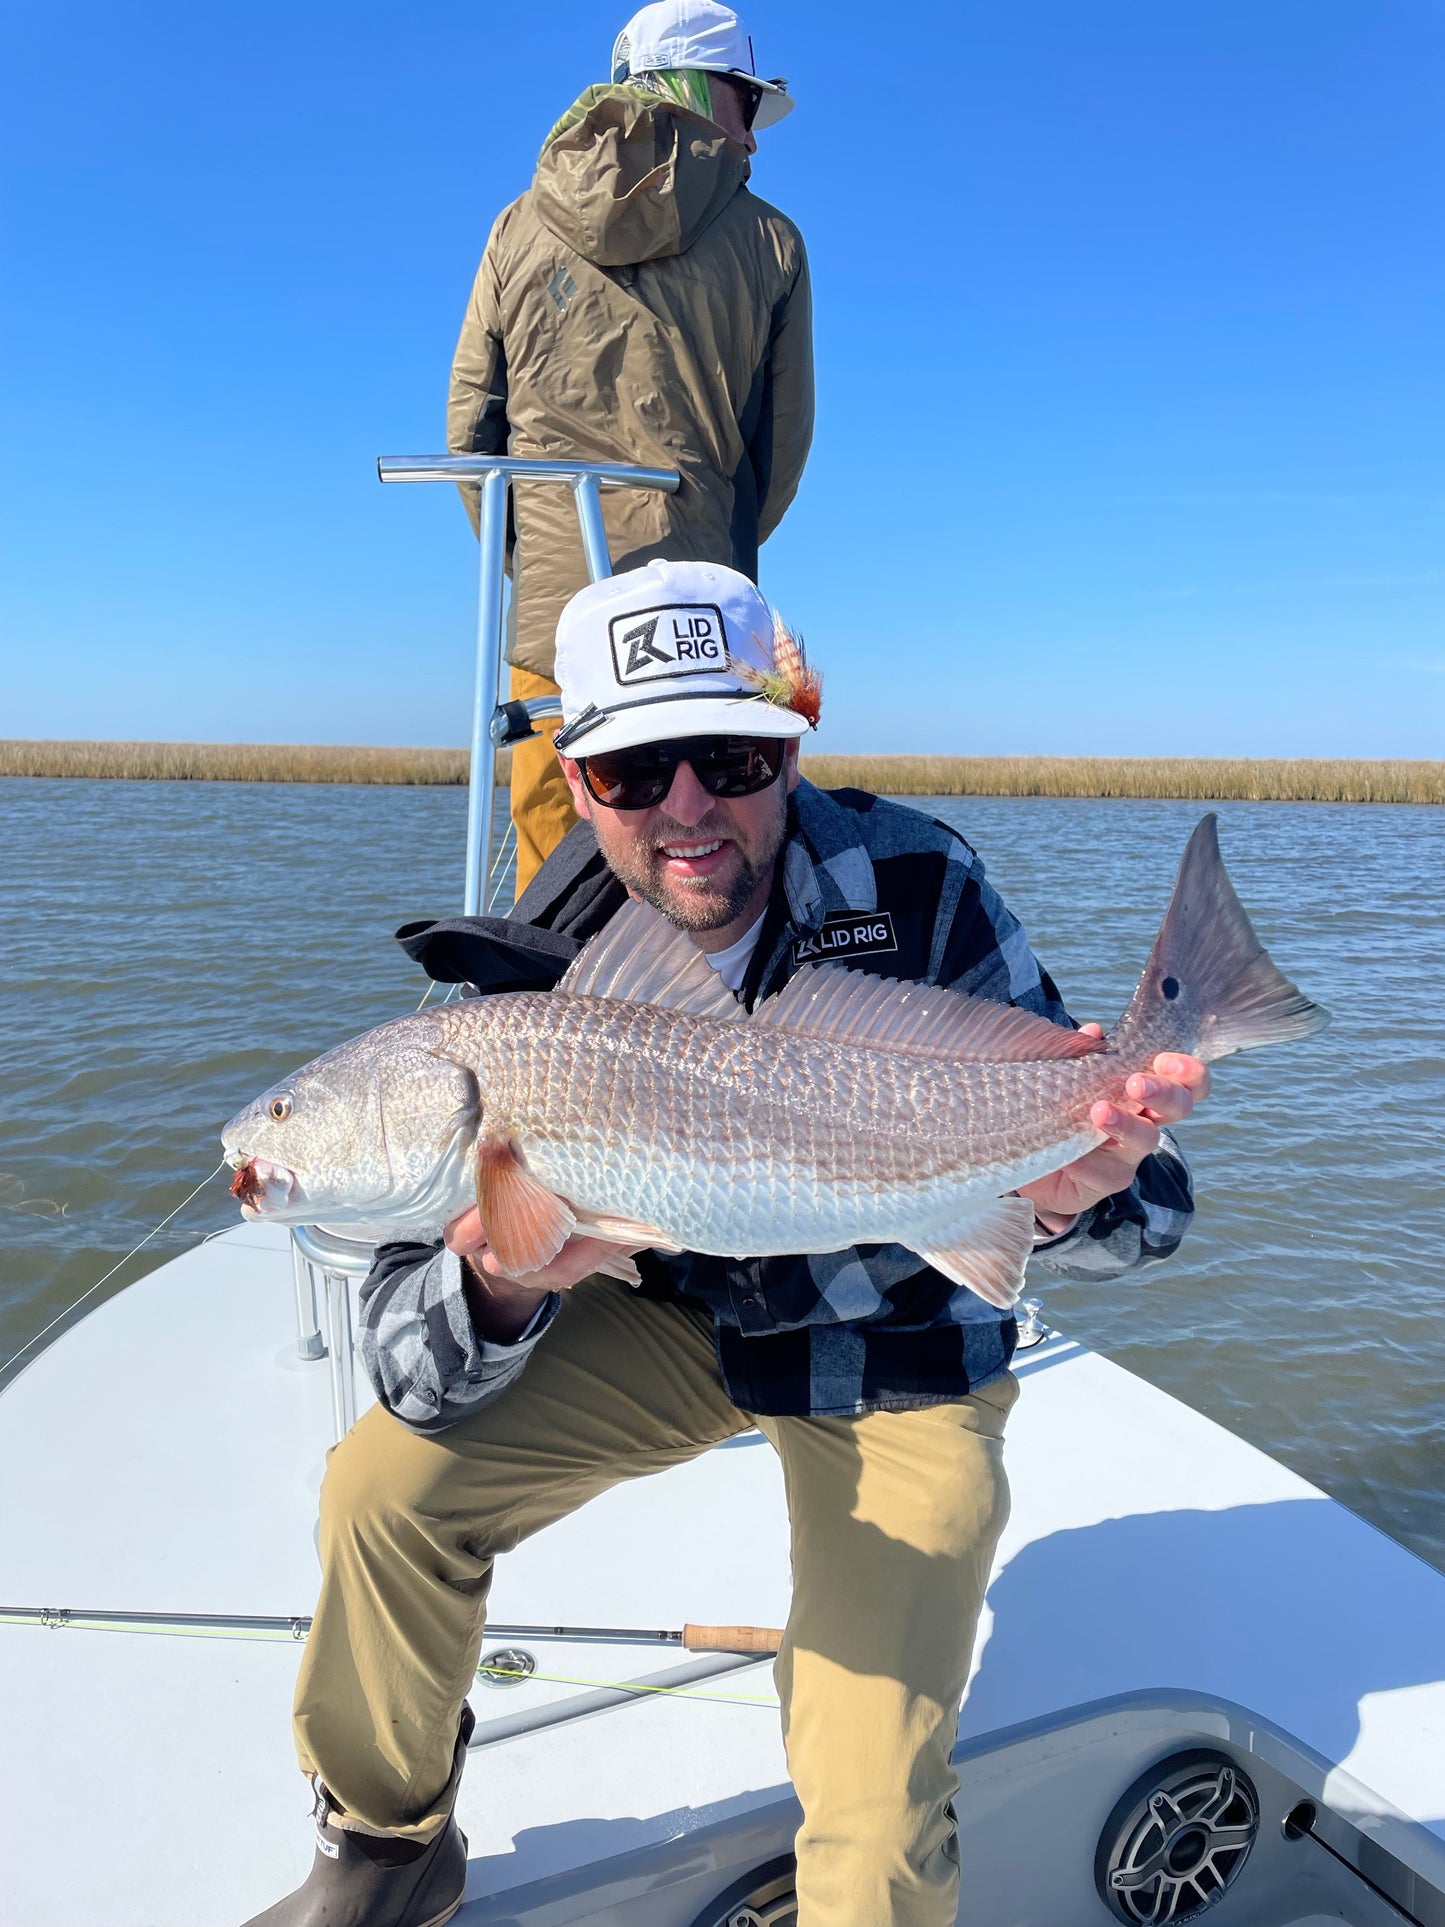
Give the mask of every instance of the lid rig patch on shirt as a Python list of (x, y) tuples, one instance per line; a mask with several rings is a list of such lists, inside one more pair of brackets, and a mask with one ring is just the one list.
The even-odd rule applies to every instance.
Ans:
[(833, 912), (825, 917), (821, 929), (797, 939), (793, 947), (794, 966), (810, 962), (847, 961), (856, 956), (897, 952), (898, 946), (891, 913), (877, 910)]

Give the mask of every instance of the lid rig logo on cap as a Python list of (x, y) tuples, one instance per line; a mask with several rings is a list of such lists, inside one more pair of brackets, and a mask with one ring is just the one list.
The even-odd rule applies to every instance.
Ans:
[(743, 734), (783, 738), (800, 736), (819, 722), (822, 678), (807, 662), (802, 645), (745, 575), (720, 565), (655, 560), (644, 567), (590, 584), (568, 602), (558, 625), (556, 658), (564, 721), (555, 739), (558, 750), (587, 756), (685, 736)]
[(629, 686), (643, 681), (715, 673), (725, 667), (728, 660), (722, 611), (711, 605), (684, 605), (612, 617), (607, 626), (615, 674), (619, 685)]

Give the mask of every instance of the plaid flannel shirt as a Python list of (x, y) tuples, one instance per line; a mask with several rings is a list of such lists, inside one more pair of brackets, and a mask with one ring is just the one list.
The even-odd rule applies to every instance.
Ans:
[[(828, 1253), (752, 1259), (641, 1254), (646, 1295), (699, 1301), (713, 1313), (721, 1382), (742, 1411), (779, 1415), (853, 1414), (956, 1400), (1008, 1369), (1017, 1323), (893, 1243)], [(741, 994), (748, 1007), (781, 988), (798, 964), (797, 950), (849, 942), (861, 927), (887, 933), (888, 945), (846, 956), (851, 967), (943, 985), (1018, 1005), (1066, 1026), (1072, 1022), (1052, 981), (1034, 958), (1023, 930), (990, 885), (978, 856), (957, 832), (919, 812), (857, 791), (823, 792), (804, 782), (795, 791), (775, 890)], [(515, 1380), (557, 1311), (556, 1295), (545, 1301), (528, 1332), (510, 1346), (483, 1342), (471, 1327), (458, 1260), (433, 1246), (384, 1246), (362, 1293), (361, 1350), (378, 1395), (405, 1424), (430, 1433), (457, 1422)], [(1166, 1257), (1178, 1246), (1192, 1211), (1189, 1173), (1168, 1133), (1129, 1188), (1091, 1208), (1066, 1234), (1036, 1246), (1030, 1270), (1075, 1279), (1107, 1279)], [(602, 926), (624, 899), (585, 826), (578, 826), (536, 880), (514, 914), (583, 937)]]

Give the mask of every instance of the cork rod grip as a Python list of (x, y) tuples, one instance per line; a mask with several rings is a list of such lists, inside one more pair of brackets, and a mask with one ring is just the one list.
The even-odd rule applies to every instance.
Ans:
[(688, 1650), (745, 1653), (776, 1654), (784, 1637), (781, 1629), (751, 1626), (713, 1626), (688, 1623), (683, 1627), (683, 1645)]

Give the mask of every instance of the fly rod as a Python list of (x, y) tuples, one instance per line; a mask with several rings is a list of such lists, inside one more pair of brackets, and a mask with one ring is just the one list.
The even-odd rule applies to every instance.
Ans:
[[(73, 1608), (0, 1606), (0, 1624), (38, 1625), (53, 1629), (122, 1630), (304, 1639), (312, 1627), (312, 1615), (251, 1615), (197, 1614)], [(647, 1629), (488, 1622), (487, 1638), (552, 1639), (602, 1643), (675, 1645), (694, 1652), (775, 1654), (783, 1638), (781, 1629), (742, 1625), (720, 1626), (685, 1623), (681, 1629)]]

